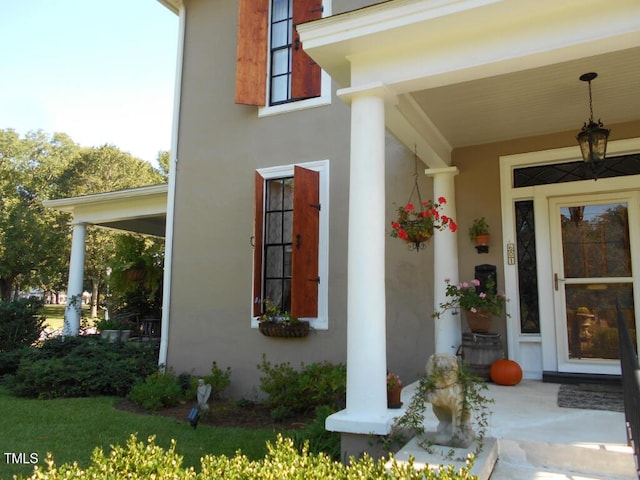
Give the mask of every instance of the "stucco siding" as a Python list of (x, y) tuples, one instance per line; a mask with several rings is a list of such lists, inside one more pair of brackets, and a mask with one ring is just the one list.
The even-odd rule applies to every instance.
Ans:
[[(350, 119), (350, 107), (334, 97), (331, 105), (260, 118), (257, 108), (234, 104), (234, 86), (237, 3), (228, 1), (218, 2), (190, 1), (186, 3), (187, 16), (178, 149), (168, 363), (177, 372), (207, 373), (214, 359), (221, 367), (232, 367), (230, 396), (254, 395), (257, 391), (260, 373), (256, 367), (264, 354), (273, 363), (288, 361), (296, 366), (317, 361), (346, 362), (346, 286)], [(329, 159), (330, 166), (329, 267), (329, 284), (328, 307), (328, 329), (315, 331), (304, 340), (281, 340), (265, 337), (251, 327), (253, 195), (254, 171), (259, 168)], [(420, 372), (433, 345), (433, 333), (429, 314), (431, 285), (430, 252), (411, 253), (398, 240), (390, 239), (387, 244), (389, 277), (387, 294), (389, 367), (409, 380)], [(413, 183), (413, 155), (388, 134), (387, 152), (389, 216), (398, 204), (406, 202)], [(341, 3), (340, 8), (358, 8), (362, 2)], [(423, 177), (424, 196), (429, 196), (430, 181)]]

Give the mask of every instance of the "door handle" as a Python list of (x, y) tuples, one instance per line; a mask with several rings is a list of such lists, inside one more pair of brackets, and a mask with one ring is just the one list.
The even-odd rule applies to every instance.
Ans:
[(556, 273), (554, 273), (554, 288), (557, 292), (558, 290), (558, 282), (562, 281), (563, 282), (566, 280), (563, 278), (559, 278), (558, 274)]

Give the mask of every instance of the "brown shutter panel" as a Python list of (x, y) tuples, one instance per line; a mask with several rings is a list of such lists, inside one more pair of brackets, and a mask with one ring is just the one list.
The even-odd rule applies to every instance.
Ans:
[(262, 312), (262, 270), (263, 248), (263, 227), (264, 205), (264, 179), (257, 171), (255, 174), (255, 195), (254, 218), (254, 261), (253, 284), (253, 315), (258, 317)]
[(265, 105), (266, 97), (268, 34), (269, 0), (239, 0), (239, 11), (238, 20), (237, 43), (236, 82), (235, 103), (260, 106)]
[(291, 300), (291, 314), (297, 317), (317, 317), (318, 311), (318, 286), (319, 282), (318, 271), (319, 236), (319, 220), (320, 216), (319, 193), (319, 172), (296, 166), (294, 172), (294, 191), (292, 271)]
[(294, 26), (293, 37), (292, 60), (292, 99), (299, 99), (321, 96), (321, 68), (303, 50), (295, 25), (308, 21), (317, 19), (322, 17), (322, 0), (294, 0), (293, 13), (293, 22)]

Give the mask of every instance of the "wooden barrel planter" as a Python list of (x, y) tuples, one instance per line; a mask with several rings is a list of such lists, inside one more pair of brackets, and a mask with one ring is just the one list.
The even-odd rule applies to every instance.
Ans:
[(272, 337), (295, 338), (299, 338), (308, 336), (310, 328), (308, 321), (300, 321), (292, 323), (283, 323), (264, 321), (259, 323), (259, 330), (263, 335)]
[(483, 334), (467, 332), (462, 335), (463, 339), (461, 349), (462, 357), (471, 373), (485, 380), (490, 380), (490, 369), (494, 362), (504, 358), (504, 351), (502, 345), (500, 333), (489, 333)]

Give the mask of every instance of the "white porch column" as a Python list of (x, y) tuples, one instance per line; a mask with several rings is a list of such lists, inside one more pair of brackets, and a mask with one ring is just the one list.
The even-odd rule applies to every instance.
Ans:
[(65, 311), (65, 317), (63, 333), (65, 335), (74, 336), (78, 335), (80, 322), (83, 287), (84, 261), (85, 257), (86, 223), (74, 223), (73, 227), (68, 286), (67, 291), (67, 303)]
[[(453, 283), (458, 283), (459, 276), (458, 269), (458, 245), (457, 238), (459, 234), (446, 229), (441, 231), (435, 230), (433, 239), (434, 245), (434, 308), (437, 309), (440, 304), (446, 302), (446, 286), (445, 279), (449, 279)], [(460, 314), (454, 315), (448, 310), (435, 320), (435, 353), (446, 353), (455, 354), (462, 340), (462, 334)], [(442, 210), (444, 214), (456, 220), (456, 214), (454, 176), (460, 172), (456, 167), (425, 169), (425, 174), (433, 178), (434, 200), (444, 196), (447, 201)]]
[(351, 101), (351, 137), (349, 203), (348, 248), (347, 402), (346, 409), (328, 418), (326, 425), (328, 430), (361, 434), (386, 434), (390, 432), (391, 418), (388, 414), (386, 395), (386, 313), (385, 288), (385, 97), (389, 94), (381, 84), (363, 89), (346, 89), (339, 92), (342, 99)]

